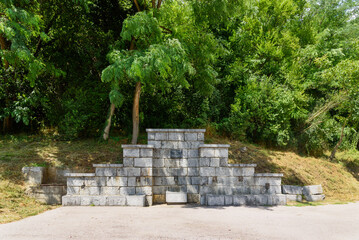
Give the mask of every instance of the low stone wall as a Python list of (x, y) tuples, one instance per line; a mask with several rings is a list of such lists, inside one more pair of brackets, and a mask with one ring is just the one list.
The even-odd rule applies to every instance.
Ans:
[[(255, 173), (256, 164), (228, 164), (228, 151), (229, 145), (224, 144), (204, 144), (204, 129), (147, 129), (148, 135), (148, 145), (123, 145), (123, 164), (95, 164), (95, 174), (68, 174), (67, 184), (68, 188), (67, 195), (63, 197), (63, 205), (144, 205), (149, 206), (160, 203), (166, 203), (166, 195), (171, 198), (167, 202), (173, 203), (186, 201), (192, 203), (198, 203), (211, 206), (222, 205), (273, 205), (286, 204), (286, 196), (281, 194), (281, 179), (283, 175), (266, 173), (262, 174)], [(183, 194), (187, 195), (186, 199)], [(177, 195), (180, 199), (176, 199)]]

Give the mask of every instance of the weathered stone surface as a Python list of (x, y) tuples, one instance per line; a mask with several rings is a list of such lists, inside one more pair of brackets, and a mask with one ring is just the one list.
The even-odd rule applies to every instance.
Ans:
[(223, 167), (227, 167), (228, 165), (228, 158), (220, 158), (220, 166)]
[(188, 176), (199, 176), (199, 168), (188, 168)]
[(165, 193), (167, 189), (167, 187), (165, 186), (153, 186), (152, 191), (153, 189), (153, 194), (160, 195), (165, 195)]
[(122, 195), (134, 195), (136, 193), (135, 188), (136, 187), (121, 187), (119, 192), (121, 196)]
[(140, 168), (126, 168), (122, 169), (127, 173), (127, 176), (140, 176), (141, 174)]
[(186, 167), (188, 166), (188, 162), (187, 159), (165, 159), (164, 162), (164, 166), (166, 167), (170, 167), (177, 168)]
[(135, 158), (134, 161), (134, 166), (137, 167), (152, 167), (152, 158)]
[(200, 170), (200, 176), (216, 176), (216, 169), (211, 167), (201, 167)]
[(166, 203), (166, 199), (165, 194), (161, 194), (161, 195), (154, 194), (153, 197), (153, 203), (156, 204), (161, 204)]
[(222, 195), (214, 195), (208, 194), (207, 197), (207, 205), (210, 206), (224, 206), (225, 204), (225, 197)]
[(107, 177), (106, 185), (110, 187), (128, 186), (127, 185), (127, 177)]
[(108, 205), (111, 206), (125, 206), (126, 204), (126, 197), (124, 196), (108, 196)]
[(207, 158), (216, 157), (215, 153), (215, 149), (211, 148), (200, 148), (199, 151), (199, 156), (202, 158)]
[(96, 176), (117, 176), (117, 168), (96, 168)]
[(204, 141), (204, 133), (198, 133), (197, 138), (198, 141)]
[(139, 195), (152, 195), (152, 187), (145, 186), (147, 187), (136, 187), (136, 194)]
[(237, 206), (241, 206), (246, 205), (246, 195), (234, 195), (233, 198), (233, 205)]
[(29, 185), (39, 185), (42, 183), (44, 172), (44, 168), (42, 167), (23, 167), (22, 170), (23, 175), (25, 179), (26, 184)]
[(100, 195), (101, 193), (101, 187), (86, 187), (82, 188), (81, 186), (80, 191), (80, 195)]
[(233, 205), (233, 195), (226, 195), (225, 197), (224, 195), (224, 200), (225, 200), (224, 204), (228, 206), (229, 205)]
[(164, 167), (164, 159), (160, 159), (157, 158), (153, 159), (153, 167), (160, 168), (160, 167)]
[(199, 161), (199, 166), (202, 167), (209, 167), (210, 165), (210, 158), (200, 158)]
[(303, 194), (303, 187), (299, 186), (289, 185), (282, 185), (282, 193), (285, 194), (290, 194), (294, 195), (299, 194), (299, 195)]
[(195, 185), (187, 185), (187, 193), (199, 193), (199, 186)]
[(139, 148), (135, 149), (137, 148), (125, 148), (127, 149), (123, 149), (123, 157), (140, 157), (140, 150)]
[(187, 203), (187, 193), (183, 192), (176, 192), (166, 191), (166, 201), (168, 204), (172, 204)]
[(79, 196), (72, 196), (66, 195), (62, 197), (62, 205), (65, 206), (80, 206), (81, 204), (81, 197)]
[(159, 132), (155, 133), (155, 139), (156, 141), (161, 140), (168, 140), (168, 133), (164, 132)]
[(199, 159), (197, 158), (190, 158), (186, 161), (188, 162), (188, 167), (198, 167), (199, 165)]
[(152, 144), (150, 145), (154, 146), (155, 149), (157, 149), (161, 147), (162, 143), (163, 142), (159, 141), (150, 140), (149, 139), (148, 144)]
[(201, 178), (199, 177), (191, 177), (191, 184), (194, 185), (200, 185), (201, 181)]
[(250, 189), (250, 194), (256, 194), (254, 195), (261, 194), (281, 194), (281, 186), (277, 185), (269, 185), (267, 190), (266, 186), (251, 186)]
[(135, 187), (137, 185), (136, 178), (137, 177), (128, 177), (127, 180), (128, 178), (127, 185), (127, 186), (131, 187)]
[(184, 141), (184, 133), (180, 132), (171, 132), (169, 133), (168, 134), (168, 140), (180, 141)]
[(106, 186), (106, 177), (86, 177), (85, 176), (84, 181), (85, 186), (96, 187)]
[(67, 195), (79, 195), (80, 193), (80, 187), (78, 187), (68, 186), (67, 189)]
[(267, 183), (271, 185), (275, 185), (280, 186), (281, 184), (281, 177), (261, 177), (255, 176), (254, 179), (254, 185), (266, 185)]
[(121, 194), (120, 190), (120, 187), (103, 187), (101, 190), (101, 195), (119, 195)]
[(210, 167), (219, 167), (220, 165), (220, 158), (210, 158)]
[(290, 194), (286, 194), (287, 200), (288, 201), (296, 201), (301, 202), (302, 200), (302, 195)]
[(199, 156), (199, 150), (197, 149), (189, 149), (188, 152), (188, 158), (198, 158)]
[(233, 176), (233, 168), (223, 167), (218, 167), (220, 168), (215, 168), (216, 173), (214, 174), (217, 176), (222, 176), (224, 177)]
[(310, 202), (314, 202), (321, 201), (325, 199), (325, 195), (321, 194), (317, 195), (305, 195), (306, 200)]
[(127, 204), (125, 205), (132, 206), (143, 207), (147, 204), (145, 204), (145, 199), (146, 201), (145, 195), (134, 195), (130, 196), (126, 196), (126, 202)]
[(187, 199), (188, 203), (195, 203), (199, 204), (200, 202), (200, 195), (198, 194), (192, 194), (188, 193), (187, 195)]
[(152, 177), (141, 177), (140, 180), (140, 185), (143, 186), (152, 186)]
[(153, 175), (152, 172), (153, 172), (152, 168), (141, 168), (141, 172), (140, 175), (143, 176), (152, 176)]
[(185, 133), (185, 141), (197, 141), (198, 140), (197, 137), (197, 133)]
[(303, 189), (303, 194), (306, 195), (313, 195), (322, 194), (323, 192), (322, 186), (320, 185), (312, 185), (308, 186), (304, 186)]
[(125, 158), (124, 157), (123, 162), (124, 167), (133, 167), (134, 163), (134, 158)]
[(152, 159), (153, 155), (153, 149), (140, 149), (140, 157), (146, 157), (144, 158), (151, 157)]

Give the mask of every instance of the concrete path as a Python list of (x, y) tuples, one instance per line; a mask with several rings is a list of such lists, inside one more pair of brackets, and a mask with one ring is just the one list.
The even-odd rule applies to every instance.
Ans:
[(322, 239), (328, 240), (333, 239), (344, 240), (348, 239), (359, 240), (359, 202), (342, 205), (331, 205), (311, 207), (289, 207), (285, 206), (264, 208), (256, 207), (220, 207), (216, 208), (193, 206), (172, 206), (162, 205), (145, 208), (125, 207), (63, 207), (12, 223), (0, 225), (0, 240), (22, 239), (27, 240), (37, 239), (82, 239), (86, 240), (99, 239), (243, 239), (247, 240), (256, 239), (313, 239), (317, 240)]

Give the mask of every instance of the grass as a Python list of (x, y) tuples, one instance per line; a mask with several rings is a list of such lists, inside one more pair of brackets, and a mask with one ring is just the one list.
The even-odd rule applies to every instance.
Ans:
[[(51, 166), (75, 168), (84, 172), (93, 172), (92, 163), (120, 163), (122, 154), (121, 144), (126, 144), (131, 141), (126, 137), (111, 138), (107, 143), (93, 139), (87, 139), (72, 141), (60, 141), (56, 137), (36, 135), (32, 136), (18, 135), (16, 136), (0, 136), (0, 223), (10, 222), (54, 208), (53, 206), (42, 205), (26, 195), (21, 172), (21, 168), (24, 166), (45, 164)], [(359, 200), (359, 151), (337, 152), (337, 162), (330, 162), (328, 156), (317, 158), (301, 156), (294, 152), (272, 150), (253, 145), (218, 137), (206, 136), (206, 143), (230, 144), (229, 159), (231, 163), (257, 163), (256, 173), (263, 173), (269, 172), (278, 173), (284, 173), (283, 184), (300, 185), (322, 184), (326, 198), (322, 203), (290, 203), (289, 206), (313, 206), (325, 204), (341, 204)], [(141, 135), (138, 143), (146, 143), (146, 135)], [(241, 148), (246, 147), (245, 151)]]

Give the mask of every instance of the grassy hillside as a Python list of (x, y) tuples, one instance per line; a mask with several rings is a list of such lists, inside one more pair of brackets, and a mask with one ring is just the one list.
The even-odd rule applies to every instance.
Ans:
[[(121, 162), (122, 151), (121, 144), (128, 143), (129, 139), (125, 137), (112, 139), (107, 142), (100, 142), (95, 139), (91, 139), (72, 141), (60, 141), (53, 137), (37, 136), (9, 136), (0, 138), (0, 223), (9, 222), (42, 212), (53, 207), (43, 205), (28, 197), (24, 193), (24, 189), (21, 168), (26, 165), (37, 164), (44, 164), (54, 166), (66, 166), (87, 172), (93, 171), (92, 163), (116, 163)], [(258, 165), (256, 169), (256, 173), (275, 172), (284, 173), (283, 184), (307, 185), (314, 184), (322, 184), (327, 197), (324, 203), (333, 203), (359, 200), (359, 152), (339, 152), (337, 156), (338, 162), (330, 162), (327, 157), (317, 158), (301, 156), (293, 152), (289, 152), (266, 149), (262, 147), (222, 138), (206, 136), (206, 143), (231, 143), (229, 161), (233, 163), (254, 163)], [(139, 143), (146, 143), (146, 136), (142, 135)]]

